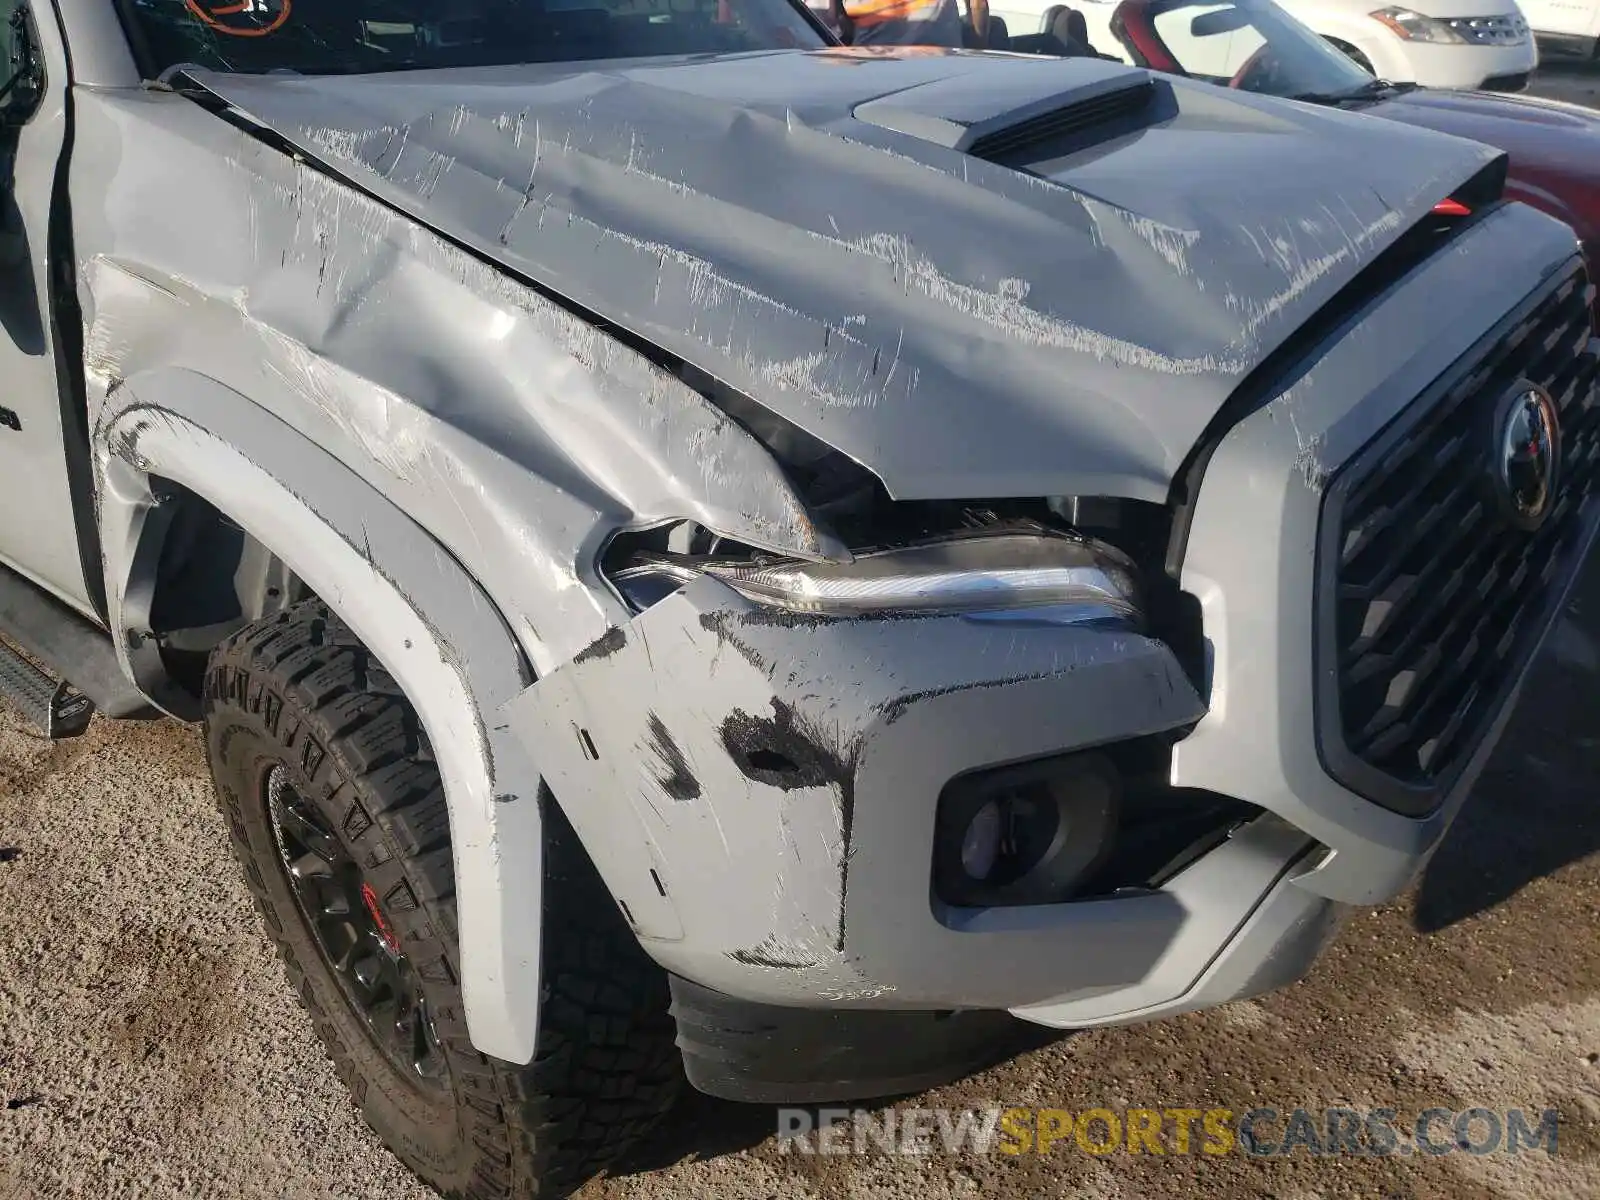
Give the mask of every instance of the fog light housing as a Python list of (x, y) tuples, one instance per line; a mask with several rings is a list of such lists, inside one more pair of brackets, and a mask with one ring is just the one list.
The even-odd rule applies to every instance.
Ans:
[(964, 874), (969, 878), (981, 881), (989, 878), (1000, 860), (1005, 818), (999, 801), (991, 799), (984, 803), (972, 817), (963, 834), (960, 856), (960, 863)]
[(952, 781), (941, 795), (936, 822), (933, 871), (934, 895), (945, 904), (962, 907), (1007, 906), (1054, 903), (1065, 900), (1094, 875), (1114, 844), (1121, 795), (1121, 777), (1112, 763), (1101, 754), (1071, 755), (969, 774)]

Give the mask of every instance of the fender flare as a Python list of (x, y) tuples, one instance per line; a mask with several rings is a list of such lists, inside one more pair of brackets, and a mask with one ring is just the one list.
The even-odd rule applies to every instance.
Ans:
[(539, 774), (497, 711), (532, 682), (517, 644), (487, 595), (440, 544), (336, 458), (239, 393), (191, 371), (166, 368), (133, 376), (109, 396), (93, 436), (98, 506), (111, 623), (119, 658), (130, 677), (149, 679), (148, 663), (139, 662), (153, 570), (167, 522), (148, 478), (152, 473), (181, 484), (209, 502), (280, 558), (339, 614), (393, 675), (419, 714), (440, 768), (447, 805), (457, 892), (461, 983), (468, 1034), (478, 1051), (522, 1065), (535, 1055), (539, 1014), (543, 842)]

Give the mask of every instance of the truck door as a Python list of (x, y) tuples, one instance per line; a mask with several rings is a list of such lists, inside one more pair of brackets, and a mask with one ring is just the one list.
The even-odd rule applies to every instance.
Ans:
[[(65, 53), (52, 5), (0, 0), (0, 561), (86, 613), (94, 613), (79, 540), (80, 520), (74, 500), (88, 512), (88, 461), (84, 419), (75, 394), (66, 404), (58, 381), (59, 344), (52, 319), (51, 266), (52, 221), (68, 219), (57, 203), (58, 171), (66, 151), (69, 93)], [(92, 538), (92, 526), (83, 522), (84, 536)]]

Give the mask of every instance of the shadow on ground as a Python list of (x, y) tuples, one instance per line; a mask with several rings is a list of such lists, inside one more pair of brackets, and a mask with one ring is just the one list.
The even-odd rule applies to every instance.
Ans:
[[(773, 1105), (738, 1103), (716, 1099), (686, 1086), (682, 1097), (665, 1120), (645, 1143), (628, 1152), (610, 1166), (608, 1174), (616, 1178), (661, 1170), (686, 1161), (708, 1160), (755, 1148), (779, 1132), (779, 1108)], [(1017, 1058), (1072, 1036), (1071, 1031), (1059, 1031), (1015, 1020), (994, 1045), (991, 1069), (1002, 1069)], [(822, 1105), (797, 1105), (809, 1111), (815, 1125), (818, 1109), (839, 1108), (876, 1112), (913, 1101), (911, 1096), (899, 1095), (860, 1101), (840, 1101)], [(979, 1074), (974, 1071), (961, 1075), (964, 1079)]]
[(1600, 850), (1600, 624), (1600, 559), (1598, 555), (1587, 569), (1564, 618), (1553, 631), (1526, 682), (1522, 698), (1499, 747), (1453, 827), (1422, 876), (1413, 919), (1419, 931), (1433, 932), (1500, 905), (1532, 882)]
[(712, 1159), (755, 1148), (778, 1130), (778, 1110), (772, 1106), (734, 1103), (713, 1098), (686, 1087), (684, 1094), (665, 1121), (658, 1127), (647, 1141), (612, 1163), (607, 1174), (614, 1177), (633, 1175), (664, 1169), (683, 1161)]

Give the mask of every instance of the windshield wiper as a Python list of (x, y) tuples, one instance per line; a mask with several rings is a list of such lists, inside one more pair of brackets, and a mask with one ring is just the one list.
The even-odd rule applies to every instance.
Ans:
[(1398, 83), (1381, 79), (1373, 79), (1352, 89), (1340, 92), (1311, 92), (1295, 94), (1288, 98), (1304, 102), (1331, 105), (1377, 99), (1414, 90), (1418, 85), (1412, 82)]

